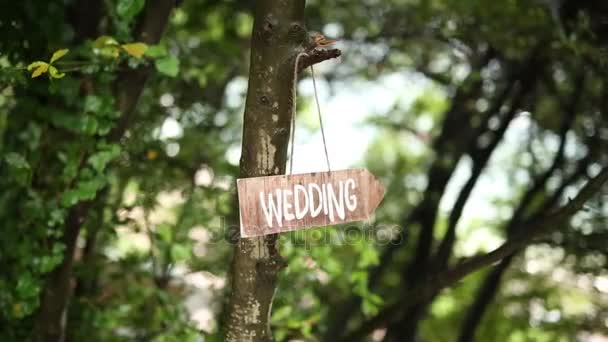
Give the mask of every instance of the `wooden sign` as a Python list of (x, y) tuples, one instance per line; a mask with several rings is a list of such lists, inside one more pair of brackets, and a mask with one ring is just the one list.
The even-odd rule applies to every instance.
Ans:
[(241, 237), (251, 237), (295, 230), (308, 227), (331, 225), (368, 219), (381, 201), (385, 192), (383, 185), (368, 171), (364, 169), (351, 169), (336, 171), (237, 179), (237, 183), (240, 212)]

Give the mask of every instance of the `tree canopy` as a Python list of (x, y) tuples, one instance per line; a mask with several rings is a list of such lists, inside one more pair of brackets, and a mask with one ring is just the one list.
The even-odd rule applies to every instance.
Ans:
[[(278, 89), (277, 109), (286, 113), (294, 105), (289, 84), (294, 69), (280, 63), (308, 44), (312, 30), (340, 40), (330, 48), (342, 50), (339, 61), (308, 60), (308, 66), (319, 62), (316, 75), (323, 104), (333, 109), (323, 113), (340, 123), (327, 133), (347, 146), (364, 146), (364, 154), (335, 150), (330, 156), (349, 156), (349, 166), (365, 166), (383, 181), (388, 191), (374, 218), (367, 222), (284, 233), (270, 238), (285, 266), (271, 272), (276, 279), (265, 291), (272, 333), (276, 341), (587, 341), (608, 336), (608, 107), (608, 3), (588, 0), (472, 0), (306, 1), (280, 5), (271, 1), (143, 0), (24, 0), (0, 5), (0, 341), (217, 341), (235, 320), (230, 311), (240, 290), (231, 293), (231, 281), (245, 275), (230, 263), (239, 258), (237, 179), (260, 173), (243, 167), (264, 137), (257, 131), (262, 122), (275, 123), (262, 104), (247, 96), (247, 86)], [(298, 106), (296, 145), (319, 139), (309, 72), (299, 73)], [(269, 75), (254, 76), (257, 55), (263, 63), (276, 62), (276, 84), (264, 84)], [(271, 141), (280, 141), (277, 161), (285, 161), (289, 131), (276, 129)], [(282, 40), (263, 36), (287, 21), (295, 21)], [(320, 153), (298, 155), (301, 165), (315, 165)], [(369, 109), (362, 118), (351, 118), (347, 109), (359, 106)]]

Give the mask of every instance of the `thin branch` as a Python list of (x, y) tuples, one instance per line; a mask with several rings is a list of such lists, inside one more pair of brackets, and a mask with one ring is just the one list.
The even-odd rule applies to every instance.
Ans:
[[(547, 182), (560, 167), (563, 163), (565, 158), (565, 149), (567, 142), (567, 134), (571, 129), (576, 118), (578, 105), (584, 88), (585, 73), (580, 73), (574, 86), (575, 90), (571, 95), (565, 110), (565, 117), (561, 125), (559, 132), (560, 143), (551, 165), (542, 175), (535, 180), (532, 186), (532, 189), (525, 194), (519, 206), (515, 212), (516, 216), (523, 216), (524, 211), (527, 210), (528, 206), (533, 200), (535, 195), (545, 188)], [(508, 232), (515, 227), (509, 227)]]
[(341, 56), (341, 50), (337, 49), (321, 49), (317, 48), (312, 50), (305, 55), (302, 55), (298, 63), (298, 72), (300, 72), (312, 65), (320, 63), (326, 60), (332, 59)]
[[(436, 222), (437, 208), (438, 202), (431, 211), (421, 212), (420, 224), (422, 228), (413, 260), (404, 275), (405, 282), (409, 288), (414, 288), (421, 283), (426, 283), (427, 279), (436, 272), (435, 268), (437, 264), (431, 254), (433, 241), (433, 228)], [(532, 89), (534, 89), (537, 79), (539, 56), (532, 53), (516, 70), (511, 77), (517, 80), (517, 89), (510, 104), (511, 110), (506, 115), (500, 127), (495, 134), (499, 135), (507, 129), (510, 122), (516, 114), (518, 108)], [(464, 153), (471, 152), (471, 144), (475, 147), (478, 137), (486, 132), (491, 114), (487, 112), (481, 125), (474, 126), (470, 124), (467, 126), (453, 122), (449, 123), (450, 130), (454, 131), (454, 127), (458, 127), (459, 131), (466, 130), (466, 134), (457, 139), (458, 135), (452, 136), (451, 140), (443, 141), (452, 146), (456, 145), (459, 140), (464, 142), (460, 147), (459, 155), (455, 160), (459, 159)], [(397, 324), (388, 328), (388, 334), (398, 334), (400, 339), (409, 339), (412, 337), (406, 335), (402, 336), (403, 326), (414, 320), (418, 320), (425, 310), (427, 303), (423, 302), (418, 302), (407, 315), (401, 317)], [(494, 102), (492, 112), (499, 112), (501, 106)], [(416, 325), (410, 325), (410, 334), (415, 334)], [(433, 177), (429, 177), (429, 184), (432, 184)], [(453, 120), (462, 120), (457, 115)], [(497, 144), (501, 139), (496, 139), (493, 144)], [(508, 96), (509, 90), (506, 90), (504, 96)], [(425, 197), (429, 194), (429, 189), (426, 190)], [(454, 172), (455, 164), (450, 172)], [(442, 257), (449, 256), (447, 252)], [(439, 167), (446, 168), (446, 164)], [(449, 178), (445, 178), (446, 184)], [(434, 191), (430, 191), (431, 197)]]
[[(525, 214), (532, 206), (532, 199), (540, 193), (545, 191), (547, 181), (562, 165), (565, 158), (564, 152), (567, 141), (567, 134), (571, 129), (576, 117), (576, 111), (584, 77), (578, 77), (579, 82), (576, 83), (575, 89), (566, 107), (565, 117), (562, 122), (559, 134), (560, 140), (560, 145), (554, 157), (551, 165), (545, 172), (534, 179), (533, 183), (520, 202), (505, 230), (507, 231), (507, 238), (516, 232), (515, 231), (521, 221), (527, 218)], [(504, 274), (509, 267), (514, 258), (514, 253), (501, 260), (497, 267), (494, 267), (490, 273), (485, 277), (484, 281), (480, 287), (474, 300), (466, 315), (462, 324), (458, 340), (463, 342), (473, 340), (475, 331), (487, 309), (501, 285), (500, 282)], [(530, 217), (537, 217), (543, 213), (550, 211), (554, 204), (551, 197), (545, 201), (541, 207), (536, 209), (534, 214), (530, 214)], [(566, 180), (564, 180), (561, 187), (565, 187)]]
[(430, 69), (427, 64), (419, 64), (421, 65), (414, 66), (414, 70), (429, 79), (438, 83), (443, 86), (448, 86), (452, 84), (452, 80), (450, 76), (448, 76), (443, 72), (435, 72)]
[[(509, 113), (503, 119), (499, 128), (493, 135), (493, 139), (487, 147), (480, 149), (477, 146), (477, 139), (473, 139), (472, 146), (470, 154), (473, 160), (473, 165), (471, 175), (461, 190), (453, 207), (449, 215), (447, 231), (439, 246), (435, 259), (436, 266), (439, 270), (445, 268), (450, 258), (456, 238), (456, 228), (466, 204), (475, 186), (490, 158), (493, 152), (503, 138), (504, 134), (515, 116), (523, 95), (520, 87), (511, 106)], [(490, 112), (490, 114), (497, 113), (504, 104), (516, 83), (516, 77), (510, 77), (504, 89), (495, 100)], [(476, 137), (481, 136), (487, 128), (482, 126)]]
[[(109, 134), (109, 140), (114, 141), (120, 140), (125, 132), (129, 127), (135, 115), (135, 108), (148, 78), (153, 71), (151, 66), (126, 70), (119, 74), (114, 84), (117, 101), (117, 108), (122, 113), (116, 126)], [(179, 2), (175, 0), (160, 0), (158, 1), (148, 2), (139, 21), (134, 34), (135, 40), (150, 44), (155, 44), (159, 42), (166, 27), (173, 9)]]
[(499, 264), (491, 270), (491, 272), (486, 276), (482, 285), (477, 291), (475, 299), (466, 314), (462, 324), (457, 342), (465, 342), (473, 340), (476, 328), (493, 300), (500, 286), (502, 278), (506, 271), (509, 267), (514, 258), (515, 254), (512, 254), (501, 260)]
[(500, 246), (494, 250), (486, 254), (470, 258), (458, 264), (439, 276), (435, 277), (437, 288), (443, 288), (451, 285), (478, 269), (491, 264), (507, 256), (522, 247), (527, 245), (535, 238), (545, 233), (558, 226), (581, 209), (588, 200), (594, 195), (599, 192), (601, 188), (608, 180), (608, 167), (604, 167), (598, 175), (587, 182), (576, 197), (560, 209), (550, 215), (525, 224), (518, 231), (521, 233), (515, 235)]
[(585, 140), (585, 144), (588, 148), (588, 151), (586, 155), (577, 161), (575, 170), (564, 180), (558, 189), (556, 189), (549, 199), (543, 204), (543, 211), (552, 209), (560, 199), (567, 188), (582, 178), (590, 178), (587, 171), (590, 164), (591, 165), (594, 159), (598, 157), (598, 152), (602, 151), (602, 148), (600, 140), (599, 132), (596, 131), (594, 135), (588, 136)]

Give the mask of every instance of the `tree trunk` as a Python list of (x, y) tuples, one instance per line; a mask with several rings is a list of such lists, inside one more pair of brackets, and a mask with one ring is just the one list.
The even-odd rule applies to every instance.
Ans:
[[(310, 46), (310, 37), (304, 26), (305, 0), (289, 1), (262, 0), (255, 3), (254, 27), (252, 32), (249, 83), (245, 109), (240, 174), (242, 178), (283, 174), (285, 169), (291, 117), (294, 104), (294, 71), (296, 56)], [(263, 237), (249, 238), (241, 238), (236, 243), (231, 271), (232, 290), (227, 310), (225, 330), (225, 341), (271, 341), (272, 337), (269, 326), (271, 307), (277, 281), (277, 274), (285, 265), (277, 250), (277, 234)], [(307, 63), (300, 57), (299, 70)]]

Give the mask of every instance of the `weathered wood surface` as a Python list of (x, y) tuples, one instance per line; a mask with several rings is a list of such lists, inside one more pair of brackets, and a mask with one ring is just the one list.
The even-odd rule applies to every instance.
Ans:
[(241, 237), (251, 237), (295, 230), (302, 228), (338, 224), (368, 219), (382, 200), (385, 190), (382, 184), (367, 169), (350, 169), (337, 171), (237, 179), (240, 214)]

